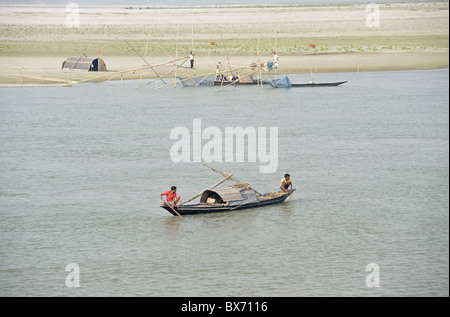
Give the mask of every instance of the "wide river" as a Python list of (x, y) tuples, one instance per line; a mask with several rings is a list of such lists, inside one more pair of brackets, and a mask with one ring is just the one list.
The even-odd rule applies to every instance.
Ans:
[[(340, 87), (276, 89), (268, 87), (230, 87), (217, 93), (214, 87), (171, 87), (155, 90), (155, 83), (135, 91), (138, 81), (79, 84), (70, 88), (54, 87), (0, 88), (0, 296), (449, 296), (449, 69), (420, 71), (316, 74), (315, 81), (350, 81)], [(257, 155), (256, 162), (235, 162), (214, 162), (209, 164), (249, 183), (260, 192), (276, 191), (284, 174), (289, 172), (297, 192), (288, 202), (268, 207), (216, 214), (175, 217), (160, 207), (159, 194), (176, 185), (183, 201), (220, 181), (223, 177), (202, 166), (200, 162), (175, 162), (170, 150), (178, 140), (170, 139), (171, 131), (189, 131), (191, 147), (194, 143), (194, 119), (201, 119), (201, 130), (219, 130), (225, 134), (226, 128), (267, 128), (278, 127), (278, 151), (273, 150), (274, 173), (260, 173), (260, 167), (269, 165)], [(309, 81), (309, 75), (291, 76), (292, 81)]]

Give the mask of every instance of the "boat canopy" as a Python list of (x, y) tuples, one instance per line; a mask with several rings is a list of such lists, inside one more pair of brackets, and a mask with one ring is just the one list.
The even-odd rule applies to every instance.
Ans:
[(201, 204), (226, 204), (230, 206), (245, 204), (257, 201), (256, 192), (252, 189), (243, 189), (235, 188), (230, 186), (230, 187), (220, 189), (212, 190), (205, 190), (202, 194), (200, 201)]

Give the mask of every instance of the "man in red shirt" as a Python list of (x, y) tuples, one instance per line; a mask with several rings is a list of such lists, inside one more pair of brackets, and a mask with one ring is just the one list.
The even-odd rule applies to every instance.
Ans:
[(167, 191), (161, 194), (160, 195), (160, 199), (163, 199), (162, 196), (166, 196), (166, 201), (163, 202), (163, 206), (168, 206), (174, 208), (177, 204), (180, 199), (180, 196), (176, 194), (176, 186), (172, 186), (170, 191)]

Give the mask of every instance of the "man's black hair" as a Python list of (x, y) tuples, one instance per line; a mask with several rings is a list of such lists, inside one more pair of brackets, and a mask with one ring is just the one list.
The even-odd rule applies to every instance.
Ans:
[(176, 186), (172, 186), (171, 189), (172, 190), (176, 190), (178, 188)]
[(286, 175), (283, 177), (287, 178), (285, 177), (290, 177), (290, 175), (289, 174), (285, 174)]

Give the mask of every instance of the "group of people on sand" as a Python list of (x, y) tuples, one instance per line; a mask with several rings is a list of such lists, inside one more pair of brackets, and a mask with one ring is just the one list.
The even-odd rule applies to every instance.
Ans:
[[(180, 197), (177, 193), (177, 188), (176, 186), (172, 186), (170, 190), (160, 194), (160, 199), (164, 201), (161, 205), (169, 207), (174, 208), (176, 207), (180, 199)], [(285, 193), (285, 194), (289, 194), (293, 191), (293, 187), (291, 179), (289, 174), (285, 174), (283, 179), (281, 180), (280, 187), (281, 191)], [(163, 196), (165, 196), (166, 200), (163, 199)]]
[[(216, 80), (219, 81), (240, 81), (242, 78), (238, 75), (234, 76), (224, 76), (221, 72), (222, 62), (219, 61), (216, 67)], [(279, 65), (279, 57), (278, 55), (274, 50), (272, 54), (273, 56), (273, 61), (268, 63), (267, 64), (268, 69), (271, 70), (273, 68), (277, 69)], [(191, 51), (189, 55), (190, 64), (190, 68), (193, 69), (194, 67), (194, 53)]]

